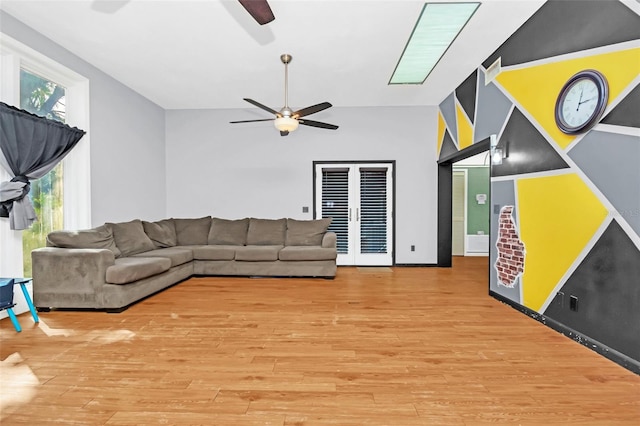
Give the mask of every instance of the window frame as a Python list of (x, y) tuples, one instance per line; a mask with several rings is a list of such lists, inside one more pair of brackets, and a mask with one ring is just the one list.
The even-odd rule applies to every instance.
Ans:
[[(91, 227), (91, 184), (90, 161), (90, 107), (89, 82), (87, 78), (3, 33), (0, 39), (0, 100), (8, 104), (19, 105), (20, 73), (21, 68), (51, 80), (65, 87), (66, 124), (83, 129), (86, 133), (77, 145), (63, 160), (64, 174), (63, 182), (64, 188), (64, 229), (82, 229)], [(9, 230), (8, 220), (0, 220), (0, 276), (21, 276), (24, 260), (22, 252), (22, 231)], [(0, 180), (4, 181), (9, 179), (9, 174), (0, 166)]]

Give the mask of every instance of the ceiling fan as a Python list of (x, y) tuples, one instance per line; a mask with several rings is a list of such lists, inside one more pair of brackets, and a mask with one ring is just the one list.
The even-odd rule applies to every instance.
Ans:
[[(261, 25), (267, 24), (275, 19), (275, 17), (269, 5), (267, 0), (238, 0), (239, 2), (256, 21)], [(92, 7), (96, 11), (104, 13), (114, 13), (126, 5), (131, 0), (93, 0)]]
[(292, 56), (288, 54), (282, 54), (280, 58), (285, 67), (285, 104), (283, 108), (277, 111), (254, 100), (247, 98), (242, 98), (251, 104), (271, 113), (275, 115), (276, 118), (235, 121), (231, 121), (232, 124), (239, 123), (257, 122), (266, 121), (274, 121), (274, 125), (280, 132), (281, 136), (286, 136), (291, 132), (297, 129), (299, 124), (326, 129), (334, 130), (339, 129), (337, 125), (330, 124), (301, 118), (324, 110), (333, 106), (329, 102), (325, 102), (294, 111), (288, 106), (288, 64), (292, 61)]
[(275, 17), (267, 1), (268, 0), (238, 0), (239, 2), (256, 21), (261, 25), (267, 24), (275, 19)]

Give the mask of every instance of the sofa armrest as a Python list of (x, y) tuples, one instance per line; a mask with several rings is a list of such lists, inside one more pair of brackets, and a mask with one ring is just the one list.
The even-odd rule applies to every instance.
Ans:
[(31, 252), (33, 280), (34, 304), (38, 306), (39, 295), (64, 294), (88, 294), (99, 295), (101, 286), (105, 284), (106, 269), (110, 266), (115, 264), (115, 257), (112, 251), (105, 249), (77, 249), (50, 247), (36, 249)]
[(337, 248), (337, 235), (333, 232), (326, 232), (323, 237), (322, 242), (322, 247), (325, 248)]

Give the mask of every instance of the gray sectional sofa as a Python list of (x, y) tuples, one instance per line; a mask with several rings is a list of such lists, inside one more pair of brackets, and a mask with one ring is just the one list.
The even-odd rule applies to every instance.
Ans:
[(195, 275), (228, 276), (293, 277), (315, 277), (334, 278), (336, 273), (336, 233), (326, 231), (332, 219), (309, 220), (248, 218), (233, 220), (208, 217), (198, 218), (179, 218), (151, 222), (136, 220), (120, 223), (108, 223), (93, 229), (74, 231), (54, 231), (47, 236), (47, 247), (32, 251), (33, 283), (34, 306), (43, 311), (53, 308), (97, 309), (115, 312), (123, 310), (137, 301)]

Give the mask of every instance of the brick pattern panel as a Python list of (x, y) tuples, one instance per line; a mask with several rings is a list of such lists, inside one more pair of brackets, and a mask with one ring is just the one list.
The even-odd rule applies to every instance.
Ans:
[(522, 275), (524, 268), (524, 262), (525, 248), (524, 244), (520, 239), (512, 214), (514, 206), (505, 206), (500, 209), (499, 221), (498, 238), (496, 244), (498, 255), (495, 265), (498, 277), (498, 284), (511, 288), (515, 286), (517, 278)]

